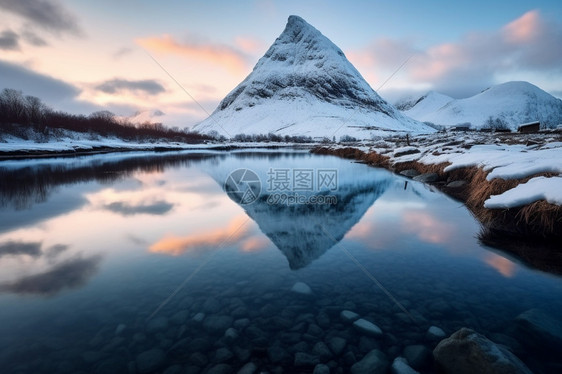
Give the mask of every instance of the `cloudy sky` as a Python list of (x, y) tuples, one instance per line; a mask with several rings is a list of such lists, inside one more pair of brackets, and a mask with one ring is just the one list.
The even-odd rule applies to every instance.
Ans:
[(218, 102), (244, 78), (284, 28), (289, 14), (301, 16), (339, 46), (371, 85), (384, 98), (393, 101), (403, 95), (436, 90), (458, 98), (470, 96), (492, 85), (512, 80), (526, 80), (558, 97), (562, 97), (562, 1), (473, 1), (462, 3), (447, 1), (303, 1), (224, 1), (74, 0), (0, 0), (0, 88), (15, 88), (40, 97), (53, 108), (86, 115), (96, 110), (107, 109), (119, 115), (130, 115), (138, 110), (160, 110), (167, 114), (160, 118), (167, 125), (192, 126), (214, 110)]

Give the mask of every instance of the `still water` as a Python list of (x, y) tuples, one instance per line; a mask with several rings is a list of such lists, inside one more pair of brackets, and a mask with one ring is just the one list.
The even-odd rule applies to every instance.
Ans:
[[(518, 334), (515, 317), (532, 308), (556, 318), (562, 314), (562, 278), (528, 268), (503, 253), (478, 243), (479, 225), (464, 206), (429, 187), (374, 168), (333, 157), (313, 155), (304, 152), (240, 151), (236, 152), (134, 153), (51, 159), (0, 162), (0, 369), (2, 373), (235, 373), (242, 368), (248, 372), (311, 372), (322, 363), (334, 373), (343, 373), (374, 348), (383, 352), (390, 363), (398, 356), (408, 356), (419, 372), (434, 373), (431, 351), (441, 339), (426, 333), (432, 325), (449, 335), (462, 327), (470, 327), (514, 351), (534, 372), (550, 372), (560, 365), (540, 342)], [(361, 332), (340, 315), (346, 309), (379, 326), (383, 335)]]

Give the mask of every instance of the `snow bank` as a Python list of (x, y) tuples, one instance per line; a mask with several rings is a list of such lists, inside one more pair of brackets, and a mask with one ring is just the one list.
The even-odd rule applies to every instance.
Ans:
[(538, 177), (529, 180), (527, 183), (520, 184), (514, 188), (507, 191), (499, 195), (492, 195), (489, 199), (485, 201), (484, 207), (490, 209), (511, 208), (526, 205), (541, 200), (545, 200), (551, 204), (562, 205), (562, 177), (554, 177), (550, 178), (542, 177)]

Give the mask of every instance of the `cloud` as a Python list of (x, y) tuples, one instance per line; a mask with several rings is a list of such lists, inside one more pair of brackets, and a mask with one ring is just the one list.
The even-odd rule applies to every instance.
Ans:
[(0, 49), (7, 50), (18, 50), (20, 49), (19, 40), (19, 35), (9, 29), (3, 30), (5, 31), (0, 32)]
[(365, 49), (349, 53), (350, 58), (367, 71), (374, 68), (385, 71), (386, 75), (376, 83), (382, 83), (385, 77), (399, 67), (407, 58), (412, 57), (399, 73), (412, 83), (420, 85), (430, 85), (432, 89), (437, 90), (455, 97), (465, 97), (474, 94), (496, 83), (496, 76), (520, 72), (533, 72), (541, 74), (553, 73), (562, 71), (562, 32), (562, 25), (546, 20), (538, 10), (532, 10), (497, 30), (486, 32), (470, 32), (456, 41), (434, 45), (422, 50), (411, 40), (399, 40), (384, 38), (375, 40)]
[(196, 60), (221, 66), (231, 72), (238, 74), (246, 71), (248, 66), (245, 55), (238, 50), (227, 45), (209, 44), (205, 44), (191, 41), (181, 42), (168, 35), (163, 35), (158, 37), (141, 38), (136, 40), (137, 44), (146, 49), (153, 52), (179, 55), (191, 60)]
[(514, 263), (508, 259), (493, 253), (489, 253), (484, 259), (485, 263), (493, 268), (504, 277), (509, 278), (513, 277), (516, 271), (516, 267)]
[(54, 266), (45, 272), (29, 276), (25, 276), (14, 281), (0, 284), (0, 292), (20, 294), (30, 294), (50, 296), (54, 295), (66, 289), (71, 289), (83, 286), (91, 277), (97, 273), (101, 260), (101, 256), (94, 256), (87, 258), (80, 258), (80, 257), (63, 262)]
[(141, 203), (136, 205), (130, 204), (123, 202), (114, 202), (109, 204), (105, 206), (106, 209), (124, 216), (127, 216), (139, 214), (164, 215), (172, 209), (174, 205), (170, 203), (163, 201), (158, 201), (151, 203)]
[(142, 92), (151, 95), (156, 95), (160, 93), (165, 92), (165, 88), (161, 84), (154, 80), (133, 80), (117, 79), (118, 78), (106, 81), (96, 86), (96, 89), (105, 93), (109, 94), (113, 94), (125, 91)]
[(74, 86), (61, 80), (45, 75), (41, 74), (20, 66), (0, 60), (0, 75), (2, 79), (0, 82), (0, 89), (5, 88), (12, 88), (23, 91), (27, 95), (34, 95), (50, 103), (63, 100), (74, 99), (81, 91)]
[(235, 43), (239, 49), (248, 54), (254, 54), (258, 53), (263, 49), (264, 45), (261, 41), (251, 37), (239, 36), (235, 38)]
[(24, 39), (30, 44), (34, 46), (45, 46), (49, 44), (42, 38), (30, 30), (23, 30), (21, 34)]
[(133, 52), (133, 49), (128, 47), (122, 47), (113, 53), (113, 58), (118, 59)]
[(51, 246), (47, 249), (45, 253), (48, 259), (51, 260), (55, 259), (57, 257), (62, 253), (66, 251), (69, 247), (68, 245), (59, 244)]
[(42, 242), (34, 242), (8, 241), (0, 244), (0, 258), (4, 256), (17, 256), (24, 255), (36, 258), (40, 257), (42, 255), (41, 248)]
[(149, 251), (153, 253), (158, 253), (176, 256), (181, 255), (187, 252), (196, 251), (204, 249), (218, 249), (227, 242), (240, 241), (246, 237), (248, 230), (245, 224), (249, 219), (245, 216), (237, 216), (224, 228), (220, 228), (183, 237), (173, 236), (166, 237), (160, 240), (149, 247)]
[(445, 244), (449, 243), (453, 240), (455, 233), (455, 229), (454, 225), (448, 222), (442, 221), (427, 212), (412, 210), (404, 213), (402, 217), (401, 227), (403, 232), (414, 234), (423, 242), (437, 244)]
[(38, 26), (46, 30), (59, 35), (63, 33), (70, 33), (76, 35), (83, 35), (75, 17), (66, 10), (58, 1), (52, 0), (0, 0), (0, 8), (18, 15), (35, 26)]

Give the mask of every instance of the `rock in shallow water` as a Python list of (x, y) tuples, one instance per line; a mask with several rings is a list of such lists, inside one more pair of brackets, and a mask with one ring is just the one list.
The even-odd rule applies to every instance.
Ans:
[(345, 348), (346, 344), (347, 346), (347, 342), (344, 338), (338, 337), (334, 337), (330, 339), (329, 339), (327, 343), (332, 352), (337, 356), (338, 356), (342, 353)]
[(305, 283), (301, 282), (298, 282), (294, 284), (291, 290), (293, 292), (298, 294), (307, 295), (311, 295), (312, 293), (312, 291), (310, 287)]
[(410, 367), (407, 360), (405, 358), (401, 357), (397, 357), (393, 362), (391, 368), (391, 370), (392, 374), (419, 374), (419, 372)]
[(330, 367), (324, 364), (317, 364), (314, 369), (313, 374), (329, 374), (330, 372)]
[(353, 324), (354, 328), (360, 332), (364, 334), (369, 336), (378, 337), (382, 336), (382, 330), (376, 325), (375, 324), (364, 319), (357, 319)]
[(515, 321), (516, 325), (517, 333), (521, 339), (519, 340), (528, 346), (542, 349), (544, 347), (552, 351), (562, 352), (562, 321), (555, 319), (538, 309), (530, 309), (516, 317)]
[(246, 364), (236, 373), (239, 374), (254, 374), (257, 370), (257, 366), (252, 362), (250, 362)]
[(195, 322), (200, 323), (205, 319), (205, 314), (203, 313), (198, 313), (191, 319)]
[(421, 368), (429, 365), (431, 361), (431, 351), (423, 345), (409, 345), (404, 348), (403, 354), (410, 366), (414, 368), (419, 370)]
[(308, 354), (304, 352), (297, 352), (295, 355), (294, 361), (294, 365), (298, 367), (312, 367), (316, 366), (319, 362), (318, 358), (312, 355)]
[(351, 323), (355, 321), (360, 317), (357, 313), (347, 310), (343, 310), (340, 314), (340, 318), (341, 318), (343, 322), (347, 323)]
[(503, 347), (494, 343), (484, 336), (466, 328), (462, 328), (453, 334), (448, 338), (441, 341), (434, 350), (433, 352), (437, 365), (441, 368), (444, 373), (465, 374), (471, 374), (475, 373), (484, 374), (531, 374), (531, 371), (513, 354)]
[(374, 349), (370, 352), (358, 362), (354, 364), (351, 368), (351, 374), (382, 374), (386, 373), (389, 365), (388, 361), (385, 354), (379, 350)]
[(430, 340), (434, 340), (443, 339), (446, 335), (446, 333), (440, 328), (435, 326), (431, 326), (426, 333), (426, 337)]

